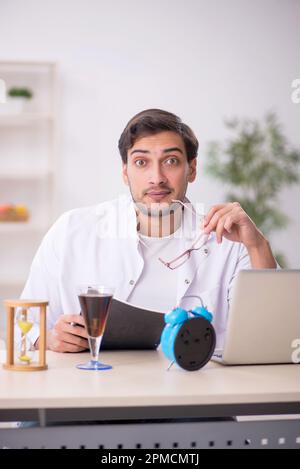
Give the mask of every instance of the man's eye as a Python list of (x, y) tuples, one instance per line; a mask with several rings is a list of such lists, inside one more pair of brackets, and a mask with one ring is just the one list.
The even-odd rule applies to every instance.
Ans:
[(174, 157), (171, 158), (170, 157), (167, 161), (166, 159), (167, 164), (172, 165), (176, 165), (178, 163), (178, 159)]
[(135, 163), (136, 166), (140, 166), (140, 167), (145, 165), (147, 163), (143, 160), (136, 160)]

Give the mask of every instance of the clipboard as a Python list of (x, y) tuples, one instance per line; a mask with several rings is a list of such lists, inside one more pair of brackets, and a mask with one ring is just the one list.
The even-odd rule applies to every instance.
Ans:
[(101, 345), (101, 350), (153, 350), (157, 348), (160, 342), (160, 338), (165, 325), (164, 318), (165, 314), (159, 311), (148, 310), (117, 299), (113, 298), (104, 333)]

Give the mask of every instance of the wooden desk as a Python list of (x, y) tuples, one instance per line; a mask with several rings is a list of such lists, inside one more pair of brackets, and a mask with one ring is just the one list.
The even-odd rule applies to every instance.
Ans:
[[(19, 420), (37, 420), (43, 427), (52, 422), (70, 422), (155, 419), (212, 419), (246, 415), (287, 414), (300, 414), (300, 366), (292, 365), (246, 366), (227, 367), (211, 362), (202, 370), (195, 372), (187, 372), (175, 366), (167, 371), (168, 362), (160, 352), (152, 351), (142, 352), (103, 352), (100, 360), (113, 366), (112, 370), (99, 372), (78, 370), (75, 365), (88, 359), (88, 354), (59, 354), (47, 351), (47, 362), (50, 368), (46, 371), (27, 373), (0, 370), (0, 421)], [(4, 363), (4, 351), (0, 361)]]

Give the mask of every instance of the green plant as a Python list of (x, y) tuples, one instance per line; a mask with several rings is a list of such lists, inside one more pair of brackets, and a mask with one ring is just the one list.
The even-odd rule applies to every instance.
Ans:
[(31, 90), (25, 87), (21, 88), (14, 87), (9, 89), (8, 94), (11, 97), (21, 97), (29, 99), (33, 97), (33, 94)]
[[(297, 183), (300, 178), (298, 169), (300, 161), (300, 151), (290, 148), (274, 113), (269, 113), (261, 124), (258, 120), (247, 120), (249, 119), (225, 121), (225, 125), (233, 133), (233, 137), (224, 144), (210, 142), (208, 149), (208, 162), (207, 169), (209, 174), (229, 186), (226, 196), (226, 201), (238, 201), (244, 209), (264, 234), (268, 236), (273, 231), (285, 228), (289, 222), (288, 217), (280, 210), (278, 202), (278, 195), (282, 188)], [(284, 255), (280, 253), (275, 253), (277, 259), (282, 268), (287, 265)]]

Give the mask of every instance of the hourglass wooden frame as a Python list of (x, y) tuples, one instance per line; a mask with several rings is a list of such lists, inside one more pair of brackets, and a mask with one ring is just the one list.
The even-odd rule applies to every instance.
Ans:
[[(37, 371), (46, 370), (48, 367), (46, 363), (46, 310), (48, 303), (47, 301), (12, 300), (5, 300), (4, 303), (7, 313), (7, 336), (6, 349), (7, 353), (6, 362), (3, 367), (8, 370), (23, 371)], [(16, 308), (22, 308), (27, 316), (27, 310), (32, 307), (39, 308), (40, 319), (39, 324), (40, 333), (39, 338), (39, 359), (38, 363), (29, 364), (14, 364), (14, 329)]]

